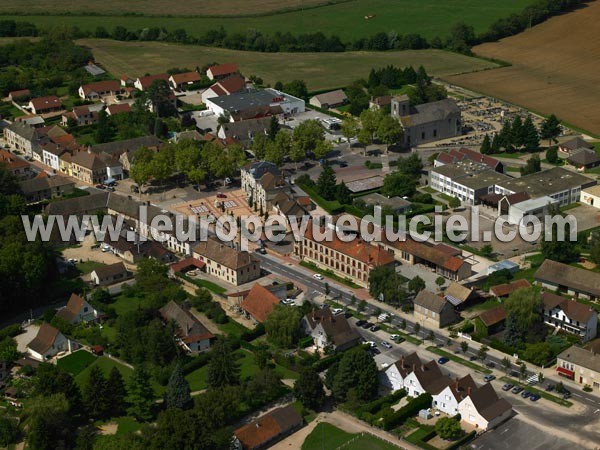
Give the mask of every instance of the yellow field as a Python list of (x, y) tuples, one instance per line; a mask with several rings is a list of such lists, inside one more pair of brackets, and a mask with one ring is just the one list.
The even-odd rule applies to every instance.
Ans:
[(409, 65), (416, 67), (423, 65), (431, 75), (440, 77), (498, 67), (496, 64), (488, 61), (439, 50), (422, 50), (379, 52), (309, 53), (264, 53), (237, 51), (218, 48), (150, 42), (122, 42), (110, 40), (90, 39), (82, 39), (77, 42), (93, 50), (94, 58), (116, 77), (127, 75), (131, 77), (163, 71), (173, 67), (186, 67), (192, 69), (213, 62), (235, 62), (246, 76), (255, 75), (262, 77), (265, 83), (273, 84), (277, 81), (287, 82), (296, 79), (305, 80), (310, 90), (323, 89), (344, 86), (358, 78), (367, 77), (371, 68), (376, 68), (391, 64), (402, 67)]

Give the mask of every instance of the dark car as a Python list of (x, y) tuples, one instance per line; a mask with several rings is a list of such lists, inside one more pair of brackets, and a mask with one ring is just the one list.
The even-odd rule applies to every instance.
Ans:
[(373, 324), (369, 322), (366, 322), (361, 325), (361, 327), (365, 329), (370, 329), (373, 325)]
[(359, 320), (356, 322), (356, 326), (361, 327), (367, 322), (364, 320)]
[(103, 184), (97, 184), (95, 187), (98, 189), (106, 189), (106, 186)]
[(484, 381), (486, 382), (490, 382), (497, 378), (493, 375), (489, 374), (489, 375), (484, 376)]
[(530, 400), (534, 402), (540, 399), (541, 398), (539, 394), (532, 393), (529, 397)]
[(548, 384), (545, 388), (545, 391), (550, 392), (552, 392), (555, 388), (556, 387), (552, 384)]
[(470, 356), (469, 357), (469, 361), (473, 361), (477, 360), (477, 356), (473, 355), (472, 355)]
[(376, 347), (372, 347), (367, 351), (374, 355), (378, 355), (382, 352)]
[(504, 391), (508, 391), (514, 387), (514, 385), (509, 383), (507, 383), (503, 385), (502, 390)]
[(340, 161), (339, 166), (342, 168), (344, 168), (348, 166), (347, 162), (343, 161)]
[(372, 325), (374, 326), (370, 327), (370, 331), (375, 332), (380, 330), (380, 327), (377, 325)]
[(490, 368), (494, 368), (495, 367), (495, 363), (491, 361), (488, 361), (486, 364), (486, 366)]
[(442, 357), (438, 359), (438, 363), (440, 364), (444, 364), (448, 362), (449, 360), (450, 359), (446, 357)]
[(521, 393), (521, 397), (526, 398), (530, 397), (533, 394), (529, 391), (524, 391)]
[(265, 248), (261, 247), (259, 248), (257, 248), (256, 251), (258, 253), (264, 255), (267, 253)]
[(519, 394), (522, 390), (523, 392), (523, 387), (517, 386), (515, 386), (512, 390), (511, 392), (514, 394)]

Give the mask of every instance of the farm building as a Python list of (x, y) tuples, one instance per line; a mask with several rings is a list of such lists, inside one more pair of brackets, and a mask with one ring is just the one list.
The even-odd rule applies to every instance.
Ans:
[(578, 170), (578, 171), (582, 171), (594, 168), (600, 166), (600, 158), (594, 150), (583, 148), (579, 148), (571, 153), (567, 159), (568, 164), (572, 166)]
[(212, 98), (229, 95), (242, 92), (248, 88), (244, 77), (238, 74), (234, 74), (216, 82), (208, 88), (201, 94), (202, 102), (206, 104), (206, 101), (210, 98)]
[(176, 74), (171, 75), (168, 80), (169, 84), (172, 89), (181, 89), (187, 86), (195, 83), (201, 80), (201, 76), (198, 72), (192, 71), (193, 72), (188, 72)]
[(236, 64), (230, 63), (222, 64), (209, 67), (206, 72), (207, 77), (211, 80), (220, 79), (224, 78), (237, 73), (238, 71)]
[(594, 145), (586, 141), (580, 137), (575, 137), (558, 145), (558, 150), (564, 154), (569, 155), (576, 150), (581, 148), (590, 149), (594, 149)]
[(337, 90), (328, 92), (316, 95), (310, 98), (309, 104), (316, 107), (326, 109), (333, 108), (344, 105), (349, 100), (343, 90), (339, 89)]
[(29, 101), (28, 107), (33, 114), (45, 114), (62, 110), (62, 102), (58, 97), (53, 95), (53, 96), (34, 98)]
[(540, 285), (546, 288), (560, 292), (565, 292), (570, 295), (587, 299), (595, 300), (600, 299), (600, 274), (576, 267), (571, 266), (547, 259), (543, 263), (538, 269), (534, 276), (535, 281)]
[(600, 209), (600, 185), (597, 185), (581, 190), (580, 202), (587, 205), (593, 206)]

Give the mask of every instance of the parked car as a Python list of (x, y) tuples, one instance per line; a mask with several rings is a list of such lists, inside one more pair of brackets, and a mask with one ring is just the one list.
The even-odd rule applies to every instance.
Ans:
[(521, 393), (521, 397), (526, 398), (530, 397), (533, 394), (529, 391), (526, 390)]
[(495, 363), (491, 361), (488, 361), (486, 364), (486, 366), (490, 368), (494, 368), (495, 367)]
[(332, 311), (332, 314), (337, 315), (338, 315), (344, 312), (345, 311), (341, 308), (334, 308), (330, 311)]
[(107, 188), (106, 186), (106, 190), (111, 192), (115, 192), (115, 188), (112, 186), (108, 186)]
[(373, 324), (369, 322), (366, 322), (361, 325), (361, 327), (365, 329), (370, 329), (373, 325)]
[(392, 345), (386, 341), (382, 341), (381, 344), (384, 348), (389, 349), (393, 348), (392, 347)]
[(106, 186), (103, 184), (97, 184), (95, 187), (95, 188), (100, 189), (106, 189)]
[(313, 275), (313, 279), (314, 278), (318, 280), (322, 280), (324, 279), (323, 275), (317, 273)]
[(226, 195), (222, 193), (219, 193), (215, 196), (218, 198), (222, 199), (227, 198), (227, 195)]
[(469, 361), (473, 361), (477, 360), (477, 356), (473, 355), (472, 355), (470, 356), (469, 357)]
[(438, 359), (438, 363), (444, 365), (442, 364), (446, 364), (449, 360), (449, 358), (445, 357), (441, 357)]
[(514, 385), (509, 383), (507, 383), (503, 385), (502, 390), (504, 391), (508, 391), (514, 387)]
[(369, 351), (371, 353), (374, 355), (379, 355), (381, 353), (379, 349), (376, 347), (372, 347), (374, 348), (370, 348)]
[(395, 340), (399, 338), (400, 336), (397, 334), (394, 334), (390, 335), (390, 338), (391, 340)]
[(370, 348), (376, 348), (377, 346), (377, 344), (373, 341), (366, 341), (365, 344), (370, 346)]
[(257, 253), (264, 255), (267, 253), (266, 249), (262, 247), (258, 248), (256, 250)]
[(491, 374), (487, 374), (489, 375), (484, 376), (484, 381), (486, 382), (490, 382), (497, 378), (493, 375)]
[(536, 401), (540, 399), (542, 397), (538, 394), (532, 393), (529, 397), (530, 400), (535, 402)]
[(511, 392), (514, 394), (519, 394), (522, 390), (523, 392), (523, 387), (517, 386), (515, 386), (512, 390)]
[(550, 383), (545, 387), (545, 391), (550, 392), (552, 392), (555, 388), (556, 387), (552, 384)]
[(359, 320), (356, 322), (356, 326), (361, 327), (367, 322), (364, 320)]
[(370, 331), (375, 332), (380, 330), (380, 327), (377, 325), (373, 325), (370, 329)]
[(295, 300), (291, 298), (287, 298), (283, 300), (282, 299), (282, 303), (286, 305), (291, 305), (295, 304)]

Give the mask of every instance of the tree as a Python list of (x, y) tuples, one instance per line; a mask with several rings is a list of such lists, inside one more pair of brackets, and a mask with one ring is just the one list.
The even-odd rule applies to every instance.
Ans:
[(139, 421), (149, 421), (153, 416), (153, 408), (155, 401), (155, 396), (154, 391), (150, 383), (150, 378), (146, 370), (139, 366), (133, 373), (129, 381), (127, 388), (128, 395), (127, 400), (129, 404), (128, 413), (134, 416)]
[(531, 343), (527, 344), (524, 352), (523, 353), (523, 358), (538, 366), (545, 366), (553, 357), (553, 353), (551, 345), (547, 342), (539, 342), (535, 343)]
[(446, 280), (442, 276), (438, 276), (435, 281), (436, 285), (440, 288), (445, 284)]
[(323, 165), (322, 170), (318, 178), (316, 186), (318, 192), (320, 196), (327, 200), (334, 200), (336, 193), (336, 176), (334, 170), (326, 161)]
[(527, 367), (525, 363), (523, 362), (522, 362), (519, 368), (519, 380), (521, 381), (526, 377), (527, 373)]
[(462, 435), (462, 431), (459, 420), (454, 417), (442, 417), (437, 420), (435, 427), (435, 432), (443, 439), (449, 440), (453, 440), (457, 439)]
[(426, 287), (425, 282), (421, 277), (417, 276), (416, 276), (408, 282), (408, 288), (411, 293), (416, 294), (418, 293)]
[(428, 335), (428, 340), (432, 342), (433, 343), (435, 338), (435, 334), (434, 334), (433, 330), (429, 330)]
[(109, 292), (105, 289), (100, 288), (93, 291), (90, 296), (90, 300), (93, 302), (107, 304), (111, 303), (112, 299), (112, 298)]
[(389, 146), (396, 143), (401, 140), (403, 134), (403, 130), (398, 120), (390, 115), (383, 115), (380, 119), (378, 124), (376, 133), (378, 137), (382, 142), (386, 144), (386, 151), (389, 151)]
[(400, 323), (400, 328), (403, 330), (407, 329), (406, 328), (406, 319), (403, 318)]
[(143, 93), (148, 102), (152, 105), (153, 110), (157, 115), (159, 117), (166, 117), (175, 115), (176, 109), (172, 102), (172, 94), (167, 81), (163, 79), (158, 79), (153, 81), (146, 91)]
[(402, 287), (402, 284), (397, 273), (393, 267), (385, 266), (381, 266), (370, 271), (369, 276), (369, 292), (372, 297), (380, 299), (389, 304), (396, 304), (404, 303), (406, 299), (406, 293)]
[(511, 367), (511, 362), (509, 358), (508, 357), (504, 357), (501, 362), (501, 364), (505, 372), (506, 372), (507, 374)]
[(90, 371), (89, 378), (83, 390), (82, 395), (85, 406), (90, 417), (97, 420), (108, 417), (110, 414), (111, 406), (106, 395), (107, 387), (107, 381), (102, 370), (99, 366), (93, 366)]
[(190, 388), (188, 383), (183, 374), (181, 365), (178, 361), (169, 379), (164, 397), (164, 400), (167, 408), (174, 408), (187, 409), (192, 406), (192, 399), (190, 393)]
[(299, 338), (301, 314), (298, 308), (290, 307), (282, 305), (276, 305), (272, 312), (268, 316), (265, 325), (266, 334), (270, 342), (281, 348), (292, 348)]
[(600, 264), (600, 233), (597, 232), (593, 232), (590, 237), (590, 258), (595, 264)]
[(18, 360), (20, 355), (17, 349), (17, 344), (15, 340), (11, 337), (7, 337), (0, 341), (0, 361), (11, 362)]
[(560, 122), (556, 116), (553, 114), (543, 121), (540, 132), (540, 138), (548, 140), (549, 147), (553, 141), (555, 142), (557, 137), (561, 134), (561, 127)]
[(544, 383), (545, 379), (543, 372), (540, 371), (538, 374), (538, 382), (540, 385)]
[(488, 155), (486, 154), (490, 154), (493, 152), (492, 147), (491, 141), (489, 135), (486, 133), (483, 139), (480, 149), (481, 154)]
[(488, 347), (484, 345), (480, 347), (478, 351), (478, 358), (483, 361), (487, 358)]
[(465, 341), (461, 341), (460, 346), (463, 353), (464, 354), (466, 354), (468, 352), (469, 348), (468, 343)]
[(112, 416), (120, 416), (126, 413), (126, 406), (127, 391), (124, 379), (120, 371), (114, 366), (109, 373), (108, 379), (107, 379), (105, 395), (110, 406), (110, 411)]
[(292, 139), (294, 143), (305, 155), (309, 152), (314, 152), (320, 142), (324, 140), (324, 128), (317, 120), (311, 119), (312, 120), (307, 120), (299, 124), (294, 130)]
[(377, 394), (378, 384), (377, 367), (374, 360), (362, 347), (358, 347), (345, 352), (339, 364), (333, 383), (332, 391), (336, 398), (343, 401), (347, 399), (350, 394), (360, 401), (366, 401), (371, 399)]
[(522, 333), (520, 330), (515, 317), (514, 314), (507, 314), (505, 325), (505, 331), (503, 337), (504, 343), (512, 347), (517, 346), (522, 340)]
[(313, 151), (315, 158), (320, 159), (325, 158), (333, 149), (333, 143), (330, 141), (324, 139), (319, 141), (318, 141), (315, 146)]
[(285, 157), (289, 155), (293, 148), (292, 143), (292, 139), (289, 133), (285, 131), (281, 130), (277, 134), (274, 140), (267, 143), (265, 154), (265, 159), (272, 162), (277, 165), (281, 165), (283, 162)]
[(47, 396), (37, 396), (31, 399), (28, 405), (28, 417), (27, 444), (29, 448), (40, 450), (52, 450), (62, 448), (70, 448), (72, 444), (71, 441), (74, 434), (74, 422), (69, 415), (71, 406), (63, 393), (58, 393)]
[[(580, 255), (580, 248), (577, 242), (569, 240), (569, 229), (565, 229), (565, 237), (559, 240), (558, 224), (553, 224), (551, 230), (551, 239), (542, 239), (541, 251), (543, 256), (547, 259), (551, 259), (563, 263), (569, 263), (577, 261)], [(558, 207), (550, 207), (548, 210), (548, 215), (552, 216), (560, 214), (560, 211)]]
[(347, 187), (344, 181), (342, 181), (336, 188), (336, 198), (340, 203), (345, 205), (348, 204), (352, 204), (352, 201), (351, 192)]
[(254, 137), (252, 142), (251, 149), (256, 159), (257, 160), (261, 160), (265, 159), (266, 154), (269, 143), (269, 136), (263, 133), (259, 133)]
[(142, 187), (148, 183), (152, 176), (152, 169), (151, 165), (154, 155), (153, 151), (146, 147), (141, 147), (136, 153), (136, 163), (131, 167), (130, 176), (136, 183), (139, 187), (140, 195), (142, 191)]
[(365, 109), (360, 115), (361, 128), (358, 134), (358, 139), (361, 144), (365, 145), (372, 144), (381, 118), (383, 113), (369, 109)]
[(292, 82), (286, 83), (283, 87), (283, 92), (302, 99), (306, 99), (308, 96), (308, 90), (306, 84), (303, 80), (293, 80)]
[(524, 122), (521, 135), (522, 143), (526, 150), (531, 151), (538, 149), (540, 144), (539, 139), (539, 135), (537, 130), (530, 115), (528, 115)]
[(557, 163), (559, 159), (558, 156), (558, 151), (556, 146), (550, 146), (546, 151), (546, 159), (549, 163), (553, 164)]
[(543, 339), (544, 335), (543, 316), (543, 307), (539, 288), (525, 288), (512, 292), (504, 303), (504, 307), (507, 313), (507, 320), (515, 321), (514, 325), (517, 335), (522, 339), (528, 335), (536, 340)]
[(98, 114), (98, 119), (96, 127), (95, 140), (99, 143), (104, 143), (109, 142), (113, 139), (114, 135), (114, 131), (110, 122), (109, 116), (107, 114), (103, 109)]
[(414, 332), (417, 337), (421, 329), (421, 325), (417, 322), (416, 321), (413, 328), (413, 332)]
[(269, 125), (268, 136), (269, 140), (273, 141), (280, 130), (280, 128), (278, 120), (276, 116), (271, 116), (270, 122)]
[(367, 304), (368, 303), (364, 300), (361, 300), (359, 303), (357, 308), (358, 312), (362, 312), (366, 310)]
[(457, 197), (451, 197), (451, 198), (448, 203), (448, 206), (451, 208), (456, 208), (460, 207), (461, 203), (460, 199)]
[(423, 168), (423, 163), (418, 153), (411, 153), (411, 155), (405, 158), (400, 158), (398, 161), (398, 171), (404, 174), (412, 176), (418, 180), (421, 176)]
[(0, 417), (0, 446), (7, 447), (11, 444), (16, 442), (19, 435), (19, 431), (16, 422), (11, 419), (7, 417)]
[(302, 369), (297, 380), (296, 381), (293, 388), (295, 397), (302, 403), (304, 407), (314, 410), (318, 410), (323, 405), (325, 398), (323, 383), (317, 372), (310, 366)]
[(539, 157), (536, 153), (527, 160), (527, 165), (520, 168), (520, 172), (522, 176), (531, 174), (536, 173), (541, 171), (541, 162)]
[(239, 384), (239, 367), (228, 342), (223, 339), (218, 339), (213, 347), (207, 369), (207, 381), (209, 386), (213, 388), (217, 388), (230, 385), (235, 385)]
[(349, 149), (351, 146), (351, 139), (354, 139), (358, 135), (360, 128), (358, 120), (354, 116), (350, 117), (345, 117), (342, 122), (341, 126), (341, 130), (342, 134), (347, 140)]
[(399, 171), (395, 171), (385, 176), (383, 186), (381, 191), (383, 195), (390, 196), (410, 197), (415, 194), (418, 180), (412, 176)]
[(514, 119), (511, 125), (510, 132), (510, 142), (514, 147), (519, 148), (523, 146), (523, 123), (521, 117), (517, 115)]

